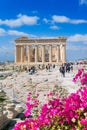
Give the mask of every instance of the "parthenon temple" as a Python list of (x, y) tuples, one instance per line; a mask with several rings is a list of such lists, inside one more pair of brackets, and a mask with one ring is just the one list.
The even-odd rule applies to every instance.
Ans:
[(18, 64), (31, 64), (29, 65), (34, 64), (49, 64), (47, 63), (54, 64), (52, 63), (58, 64), (65, 63), (66, 61), (66, 42), (67, 38), (65, 37), (48, 38), (34, 38), (23, 37), (15, 39), (15, 63)]

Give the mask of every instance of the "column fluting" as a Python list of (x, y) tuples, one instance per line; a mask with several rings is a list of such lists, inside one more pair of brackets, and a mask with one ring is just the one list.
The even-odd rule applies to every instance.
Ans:
[(46, 62), (45, 61), (45, 45), (42, 45), (42, 63)]
[(52, 45), (49, 45), (49, 62), (52, 63)]

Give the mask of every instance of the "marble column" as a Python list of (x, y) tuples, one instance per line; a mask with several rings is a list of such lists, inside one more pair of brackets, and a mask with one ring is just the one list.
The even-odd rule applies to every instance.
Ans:
[(39, 62), (38, 61), (38, 47), (39, 46), (35, 45), (35, 63)]
[(60, 47), (61, 46), (57, 45), (57, 61), (55, 62), (59, 63), (60, 59)]
[(60, 61), (61, 63), (63, 58), (62, 51), (63, 51), (62, 48), (62, 44), (60, 44)]
[(17, 63), (21, 61), (21, 47), (17, 45), (16, 44), (15, 53), (15, 63)]
[(15, 63), (19, 62), (18, 61), (18, 46), (16, 44), (15, 51)]
[(18, 46), (17, 51), (17, 62), (21, 62), (21, 46)]
[(52, 63), (52, 45), (49, 45), (49, 62)]
[(31, 62), (30, 55), (31, 46), (29, 45), (28, 44), (28, 49), (27, 53), (28, 59), (28, 63), (30, 63)]
[(45, 59), (45, 45), (42, 45), (42, 62), (44, 65)]
[(66, 45), (63, 44), (62, 49), (62, 60), (64, 64), (66, 61)]
[(21, 62), (25, 61), (24, 60), (24, 46), (21, 46)]

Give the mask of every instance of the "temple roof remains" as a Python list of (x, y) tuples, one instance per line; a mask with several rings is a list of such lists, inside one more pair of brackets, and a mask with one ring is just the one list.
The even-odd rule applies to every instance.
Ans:
[(66, 42), (67, 38), (66, 37), (62, 37), (48, 38), (30, 38), (26, 36), (22, 37), (15, 39), (15, 42), (18, 43), (52, 43), (50, 42), (54, 43), (61, 42)]

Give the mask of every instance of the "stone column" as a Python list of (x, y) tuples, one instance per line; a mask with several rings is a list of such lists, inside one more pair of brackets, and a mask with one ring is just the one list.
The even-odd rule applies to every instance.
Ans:
[(49, 62), (52, 63), (52, 45), (49, 45)]
[(38, 47), (39, 46), (35, 45), (35, 63), (39, 62), (38, 61)]
[(21, 62), (25, 61), (24, 60), (24, 46), (21, 46)]
[(16, 44), (15, 49), (15, 63), (19, 62), (18, 61), (18, 46)]
[(21, 46), (18, 46), (17, 51), (17, 62), (19, 62), (20, 64), (21, 60)]
[(15, 52), (15, 63), (21, 62), (21, 46), (16, 45)]
[(60, 62), (62, 62), (62, 44), (60, 44)]
[(60, 59), (60, 46), (57, 45), (57, 61), (55, 62), (59, 63)]
[(31, 48), (29, 44), (28, 46), (28, 50), (27, 54), (28, 58), (28, 63), (32, 62), (31, 61), (30, 56), (30, 50)]
[(66, 45), (64, 43), (62, 46), (62, 62), (65, 63), (66, 61)]
[(44, 65), (45, 59), (45, 45), (42, 45), (42, 62)]

